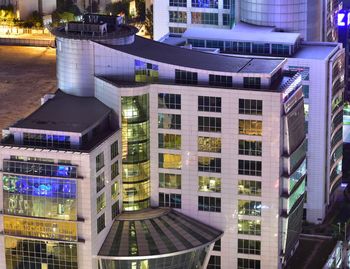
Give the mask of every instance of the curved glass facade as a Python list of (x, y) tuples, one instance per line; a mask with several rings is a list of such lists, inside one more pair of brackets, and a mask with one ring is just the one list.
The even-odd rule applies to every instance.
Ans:
[(130, 211), (143, 209), (149, 207), (150, 191), (150, 164), (149, 113), (149, 98), (148, 93), (144, 95), (127, 97), (122, 97), (122, 131), (123, 157), (122, 161), (123, 169), (122, 175), (123, 183), (123, 210)]
[(103, 269), (189, 269), (202, 268), (205, 258), (209, 250), (209, 246), (207, 246), (194, 251), (178, 255), (163, 258), (159, 258), (139, 260), (118, 260), (100, 259), (100, 268)]

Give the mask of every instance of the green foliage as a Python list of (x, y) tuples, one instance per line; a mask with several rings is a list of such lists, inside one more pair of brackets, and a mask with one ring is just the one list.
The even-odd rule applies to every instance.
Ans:
[(81, 15), (81, 13), (78, 7), (74, 4), (73, 0), (58, 0), (57, 3), (57, 8), (55, 12), (60, 13), (64, 13), (66, 12), (74, 14), (76, 16)]
[(149, 10), (148, 8), (146, 12), (145, 28), (147, 32), (153, 40), (153, 5), (151, 5)]
[(16, 18), (16, 14), (14, 11), (14, 7), (11, 5), (7, 5), (9, 6), (0, 6), (0, 23), (8, 25), (8, 24), (12, 24), (15, 22)]
[(37, 11), (34, 11), (31, 15), (27, 20), (23, 22), (23, 26), (28, 28), (37, 27), (41, 27), (43, 26), (43, 22), (41, 14)]

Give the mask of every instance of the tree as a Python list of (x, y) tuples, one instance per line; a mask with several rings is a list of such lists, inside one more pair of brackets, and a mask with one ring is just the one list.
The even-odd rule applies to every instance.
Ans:
[(125, 17), (126, 22), (129, 18), (129, 1), (127, 0), (123, 0), (121, 1), (109, 4), (106, 7), (106, 13), (114, 15), (126, 16)]
[(145, 28), (148, 34), (150, 35), (151, 39), (153, 39), (153, 6), (152, 4), (148, 10), (147, 8), (146, 15), (145, 24)]
[(138, 19), (139, 21), (144, 22), (146, 18), (146, 7), (145, 0), (136, 0), (136, 8)]
[(81, 13), (78, 7), (74, 4), (73, 0), (58, 0), (57, 3), (57, 7), (56, 12), (61, 13), (67, 12), (72, 13), (76, 16), (80, 15)]

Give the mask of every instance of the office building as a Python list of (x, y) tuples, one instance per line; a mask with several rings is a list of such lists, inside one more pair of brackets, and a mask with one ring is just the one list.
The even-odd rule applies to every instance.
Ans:
[[(344, 50), (341, 45), (336, 43), (308, 42), (302, 42), (300, 34), (276, 32), (274, 28), (253, 26), (239, 23), (234, 30), (216, 29), (189, 29), (182, 35), (182, 40), (198, 48), (211, 49), (218, 49), (221, 53), (230, 54), (259, 55), (263, 56), (286, 57), (288, 59), (284, 69), (298, 71), (303, 74), (303, 86), (308, 137), (307, 149), (308, 155), (308, 169), (306, 214), (306, 218), (309, 222), (318, 223), (323, 221), (334, 200), (336, 187), (341, 183), (342, 139), (341, 135), (343, 99), (345, 83), (344, 73), (345, 59)], [(322, 166), (326, 169), (318, 169)], [(205, 32), (207, 37), (203, 38)]]
[[(1, 188), (4, 195), (0, 205), (3, 214), (0, 223), (0, 260), (6, 260), (7, 269), (17, 268), (23, 263), (45, 268), (57, 263), (63, 268), (120, 268), (124, 269), (191, 268), (281, 268), (296, 249), (301, 228), (306, 178), (305, 125), (301, 75), (294, 71), (283, 71), (287, 60), (255, 57), (245, 57), (210, 54), (159, 43), (136, 36), (134, 28), (119, 24), (113, 17), (86, 15), (83, 23), (69, 23), (66, 28), (58, 28), (53, 31), (57, 38), (57, 74), (59, 91), (31, 115), (10, 127), (0, 147)], [(73, 211), (69, 213), (67, 202), (77, 204)], [(11, 196), (15, 196), (19, 207), (9, 201)], [(46, 203), (38, 204), (41, 198)]]
[(56, 0), (0, 0), (0, 6), (3, 5), (13, 5), (17, 13), (19, 19), (24, 20), (28, 19), (32, 14), (34, 11), (38, 11), (39, 13), (44, 15), (51, 14), (56, 8)]

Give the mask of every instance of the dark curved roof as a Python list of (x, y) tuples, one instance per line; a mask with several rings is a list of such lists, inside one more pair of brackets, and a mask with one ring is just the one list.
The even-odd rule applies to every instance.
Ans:
[(118, 216), (115, 220), (99, 252), (98, 256), (114, 259), (131, 258), (139, 258), (149, 256), (157, 257), (188, 252), (201, 247), (204, 247), (217, 240), (222, 236), (222, 232), (218, 230), (182, 214), (174, 210), (167, 208), (150, 209), (134, 212), (125, 212)]
[(178, 47), (155, 41), (137, 36), (135, 36), (135, 40), (132, 44), (124, 45), (109, 45), (102, 42), (96, 42), (98, 43), (116, 50), (139, 57), (156, 61), (163, 63), (179, 66), (179, 68), (184, 67), (213, 71), (223, 72), (244, 73), (264, 73), (271, 74), (285, 59), (244, 57), (209, 53)]

